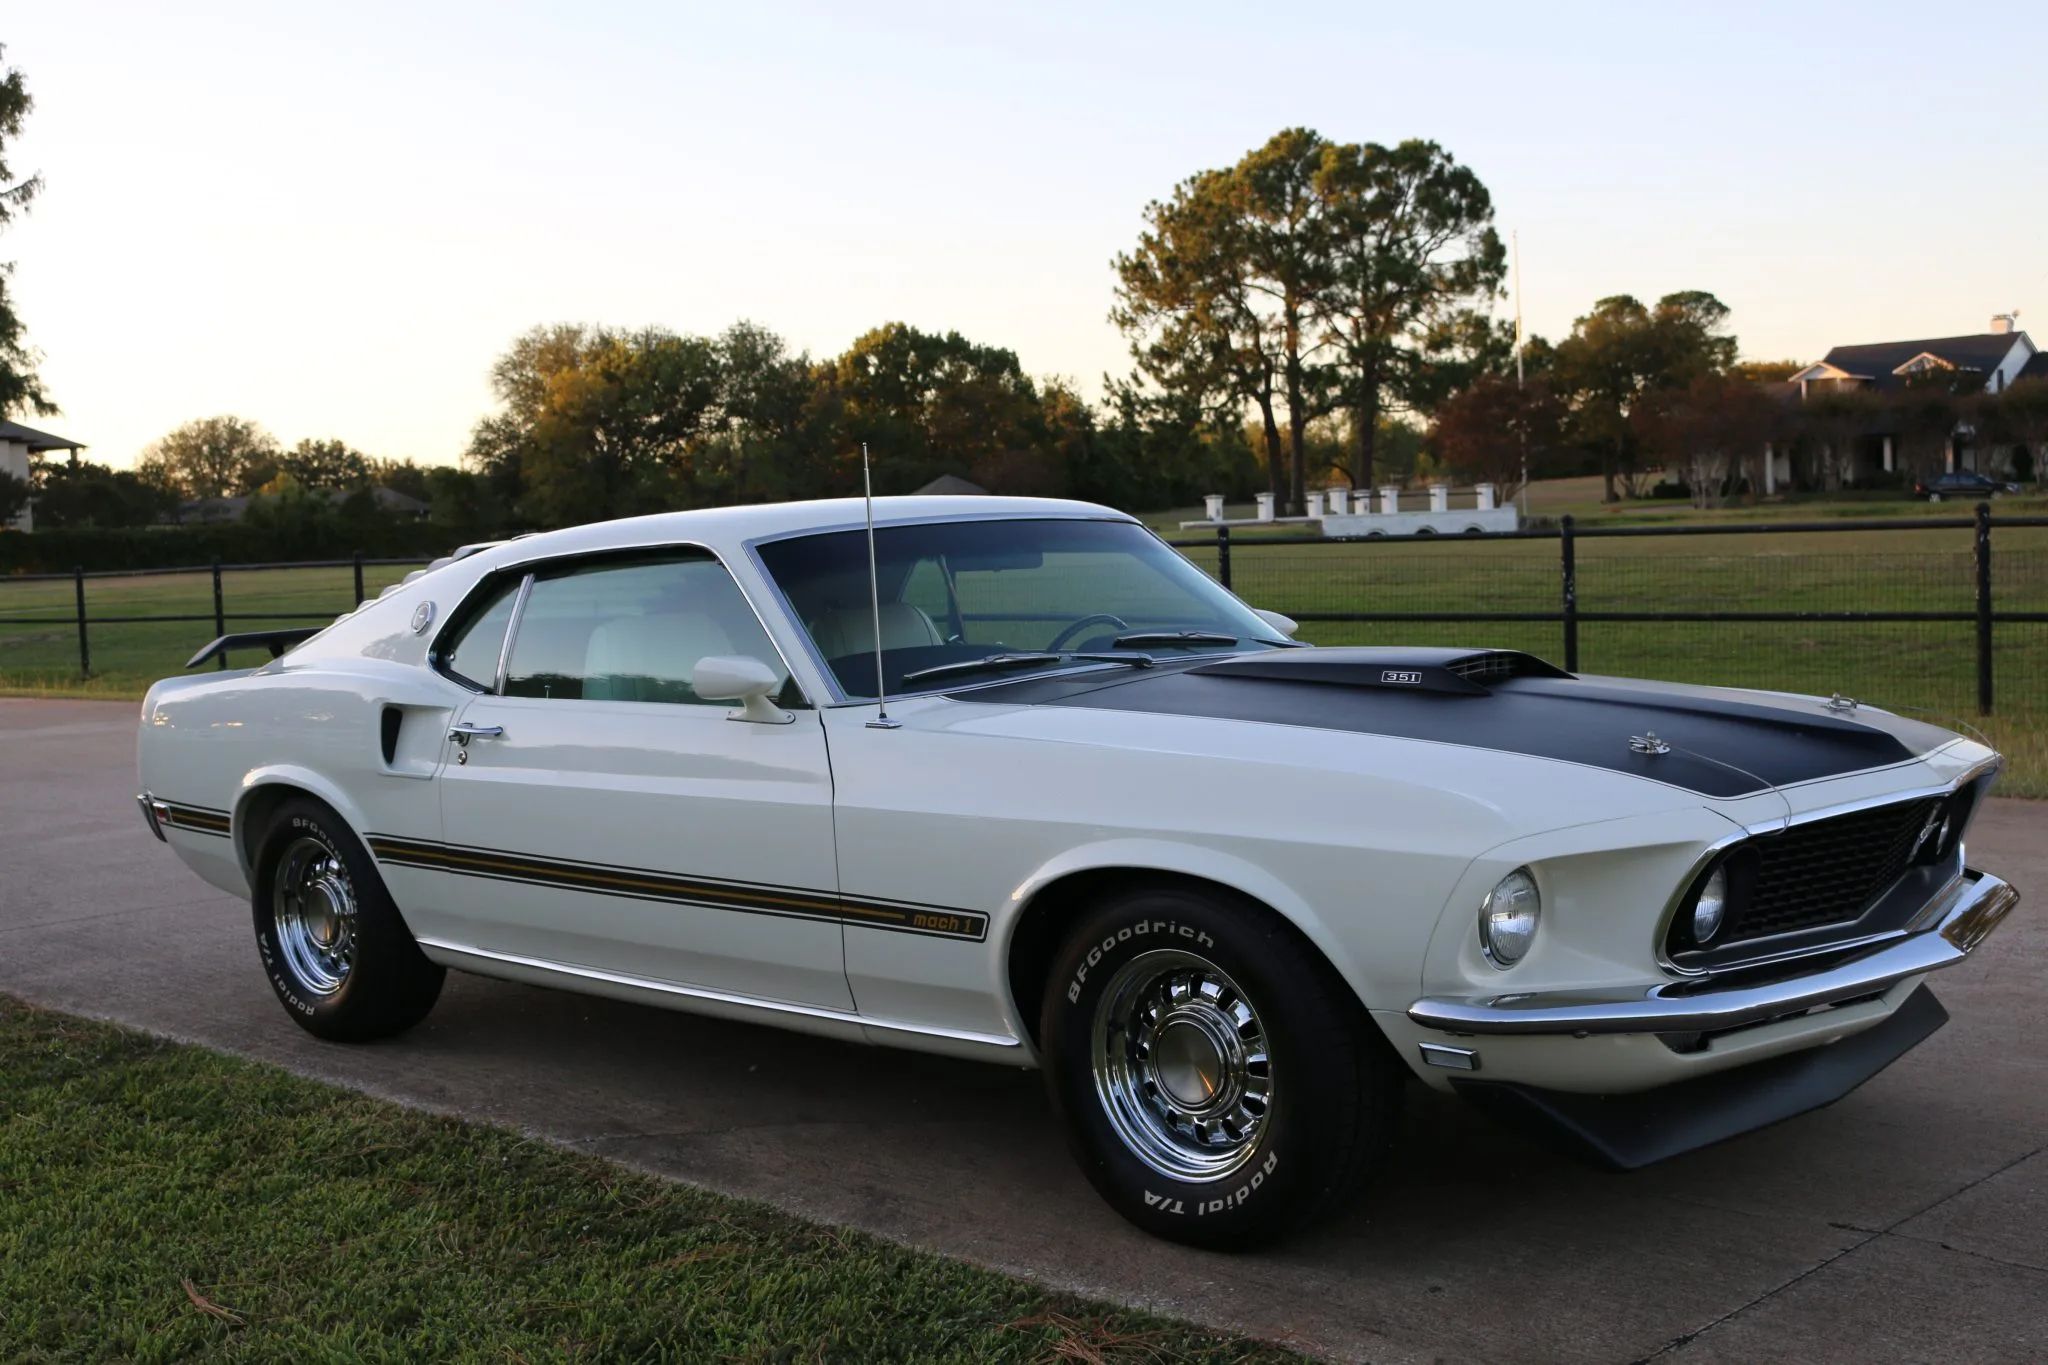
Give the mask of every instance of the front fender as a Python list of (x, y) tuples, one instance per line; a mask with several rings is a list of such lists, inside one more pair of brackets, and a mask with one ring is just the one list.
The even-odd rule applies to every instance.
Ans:
[(1198, 843), (1158, 838), (1127, 837), (1096, 841), (1070, 848), (1043, 863), (1011, 893), (1012, 912), (1003, 917), (999, 932), (1002, 951), (992, 956), (993, 988), (1006, 1003), (1018, 1037), (1029, 1037), (1019, 1002), (1012, 998), (1008, 975), (1012, 940), (1026, 908), (1049, 886), (1074, 875), (1095, 872), (1156, 872), (1210, 882), (1255, 900), (1282, 916), (1308, 939), (1369, 1009), (1379, 1000), (1405, 1008), (1408, 1001), (1395, 980), (1414, 982), (1430, 932), (1440, 917), (1442, 894), (1410, 917), (1412, 942), (1364, 943), (1356, 925), (1341, 924), (1292, 881), (1260, 863)]

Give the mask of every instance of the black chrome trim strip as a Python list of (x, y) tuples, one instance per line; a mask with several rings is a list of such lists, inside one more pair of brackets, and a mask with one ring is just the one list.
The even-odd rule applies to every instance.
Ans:
[(986, 938), (989, 918), (981, 912), (846, 896), (828, 891), (684, 876), (648, 869), (590, 863), (373, 834), (367, 840), (373, 856), (383, 864), (444, 872), (454, 875), (543, 886), (632, 899), (688, 904), (707, 908), (815, 920), (978, 942)]

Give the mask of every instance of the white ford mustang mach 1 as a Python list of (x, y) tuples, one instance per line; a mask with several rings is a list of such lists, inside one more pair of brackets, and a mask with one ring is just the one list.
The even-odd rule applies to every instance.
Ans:
[(1081, 1167), (1122, 1215), (1159, 1235), (1209, 1246), (1243, 1246), (1333, 1207), (1383, 1160), (1397, 1101), (1409, 1079), (1458, 1093), (1613, 1167), (1632, 1168), (1832, 1102), (1945, 1022), (1923, 979), (1976, 949), (2018, 901), (2008, 885), (1965, 864), (1964, 835), (1999, 759), (1973, 740), (1855, 702), (1574, 676), (1525, 654), (1483, 649), (1303, 648), (1126, 516), (1091, 504), (1014, 499), (908, 498), (854, 501), (734, 508), (629, 519), (514, 540), (441, 562), (321, 630), (225, 637), (200, 655), (268, 644), (264, 667), (160, 681), (143, 703), (139, 758), (144, 818), (202, 878), (251, 902), (260, 961), (292, 1019), (328, 1040), (385, 1037), (423, 1018), (450, 968), (863, 1040), (1042, 1068)]

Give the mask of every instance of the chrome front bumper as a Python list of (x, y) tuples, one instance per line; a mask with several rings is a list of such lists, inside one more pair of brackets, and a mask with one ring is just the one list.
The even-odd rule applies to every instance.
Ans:
[[(1542, 991), (1467, 997), (1424, 997), (1410, 1006), (1407, 1017), (1422, 1027), (1458, 1035), (1567, 1035), (1711, 1032), (1741, 1027), (1874, 995), (1899, 982), (1959, 963), (1994, 931), (2020, 900), (2017, 892), (2001, 879), (1968, 870), (1915, 919), (1919, 926), (1809, 974), (1795, 973), (1759, 984), (1716, 984), (1713, 977), (1662, 982), (1657, 985), (1571, 991)], [(1754, 976), (1754, 971), (1729, 971), (1724, 976)]]

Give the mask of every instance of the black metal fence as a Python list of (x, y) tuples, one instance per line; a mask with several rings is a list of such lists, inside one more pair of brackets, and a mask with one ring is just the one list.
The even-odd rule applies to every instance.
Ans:
[[(374, 580), (388, 580), (425, 562), (417, 559), (375, 559), (357, 554), (346, 560), (226, 564), (89, 572), (80, 567), (67, 574), (0, 575), (0, 629), (0, 650), (0, 683), (22, 672), (46, 683), (54, 672), (51, 634), (58, 627), (75, 640), (76, 677), (87, 680), (102, 674), (94, 665), (94, 641), (113, 627), (210, 626), (215, 637), (228, 633), (230, 625), (326, 623), (366, 598)], [(229, 583), (250, 574), (265, 575), (290, 571), (296, 583), (293, 592), (251, 594), (264, 600), (230, 609)], [(201, 642), (198, 630), (181, 630), (166, 638), (168, 649), (190, 654)], [(140, 671), (153, 677), (176, 670), (169, 654), (149, 661)], [(182, 609), (167, 611), (137, 611), (120, 606), (140, 597)], [(91, 609), (94, 595), (117, 604), (96, 614)], [(138, 585), (170, 584), (157, 593), (138, 592)], [(58, 611), (59, 599), (67, 599), (68, 611)]]
[(2048, 706), (2048, 516), (1994, 518), (1988, 503), (1970, 517), (1586, 528), (1566, 516), (1556, 529), (1450, 536), (1351, 538), (1216, 531), (1169, 541), (1250, 602), (1294, 617), (1315, 642), (1507, 644), (1556, 659), (1569, 669), (1809, 691), (1864, 689), (1869, 698), (1990, 716), (2002, 698), (2028, 712)]
[[(1171, 542), (1250, 602), (1293, 616), (1316, 643), (1480, 644), (1522, 648), (1555, 659), (1569, 669), (1810, 692), (1860, 692), (1869, 700), (2013, 718), (2048, 731), (2048, 517), (1995, 517), (1987, 504), (1970, 517), (1586, 528), (1567, 518), (1555, 529), (1477, 535), (1351, 539), (1217, 530)], [(174, 672), (211, 631), (325, 622), (421, 562), (355, 557), (346, 560), (0, 577), (0, 684), (65, 686), (78, 677), (130, 685)]]

